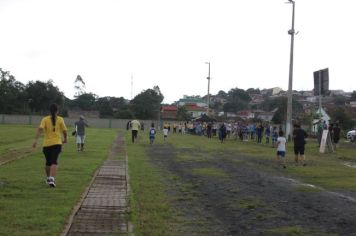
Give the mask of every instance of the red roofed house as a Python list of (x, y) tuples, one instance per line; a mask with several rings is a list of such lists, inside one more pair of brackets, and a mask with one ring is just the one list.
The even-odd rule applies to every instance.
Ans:
[(201, 116), (201, 115), (206, 113), (207, 111), (207, 109), (203, 107), (196, 105), (198, 104), (190, 103), (186, 103), (185, 106), (188, 113), (191, 114), (192, 118), (195, 118)]
[(173, 120), (177, 119), (177, 114), (178, 110), (177, 106), (173, 105), (162, 105), (161, 108), (161, 119), (166, 120)]

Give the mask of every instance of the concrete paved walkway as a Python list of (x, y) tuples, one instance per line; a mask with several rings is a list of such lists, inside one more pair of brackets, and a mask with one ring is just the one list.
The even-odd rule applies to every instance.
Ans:
[(119, 134), (113, 146), (108, 158), (104, 163), (102, 167), (98, 170), (96, 175), (93, 179), (90, 186), (84, 196), (74, 213), (63, 235), (74, 236), (87, 235), (133, 235), (130, 224), (128, 221), (128, 215), (129, 210), (128, 201), (128, 183), (127, 160), (124, 138), (123, 136)]

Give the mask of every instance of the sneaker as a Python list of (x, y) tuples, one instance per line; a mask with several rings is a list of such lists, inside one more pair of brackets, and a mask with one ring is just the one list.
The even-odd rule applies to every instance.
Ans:
[(52, 177), (47, 178), (49, 179), (49, 181), (48, 185), (51, 187), (56, 187), (55, 181), (56, 180)]
[(56, 185), (54, 181), (50, 181), (49, 184), (50, 187), (56, 187)]
[(45, 181), (48, 186), (50, 182), (50, 181), (49, 177), (46, 177)]

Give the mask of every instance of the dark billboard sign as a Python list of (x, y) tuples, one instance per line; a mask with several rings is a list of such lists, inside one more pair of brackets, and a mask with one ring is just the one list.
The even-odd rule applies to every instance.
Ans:
[[(321, 95), (327, 95), (329, 92), (329, 72), (328, 68), (325, 69), (317, 71), (314, 72), (314, 95), (319, 95), (319, 91), (320, 89)], [(320, 82), (320, 88), (319, 85), (319, 80)]]

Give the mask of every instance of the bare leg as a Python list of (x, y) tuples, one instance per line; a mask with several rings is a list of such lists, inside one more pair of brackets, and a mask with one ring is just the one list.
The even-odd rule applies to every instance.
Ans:
[(50, 166), (45, 166), (45, 170), (47, 178), (48, 177), (50, 177)]
[(57, 172), (57, 165), (51, 165), (50, 168), (50, 175), (51, 177), (55, 177)]
[(305, 155), (300, 155), (300, 159), (304, 167), (305, 165), (306, 167), (305, 159)]

